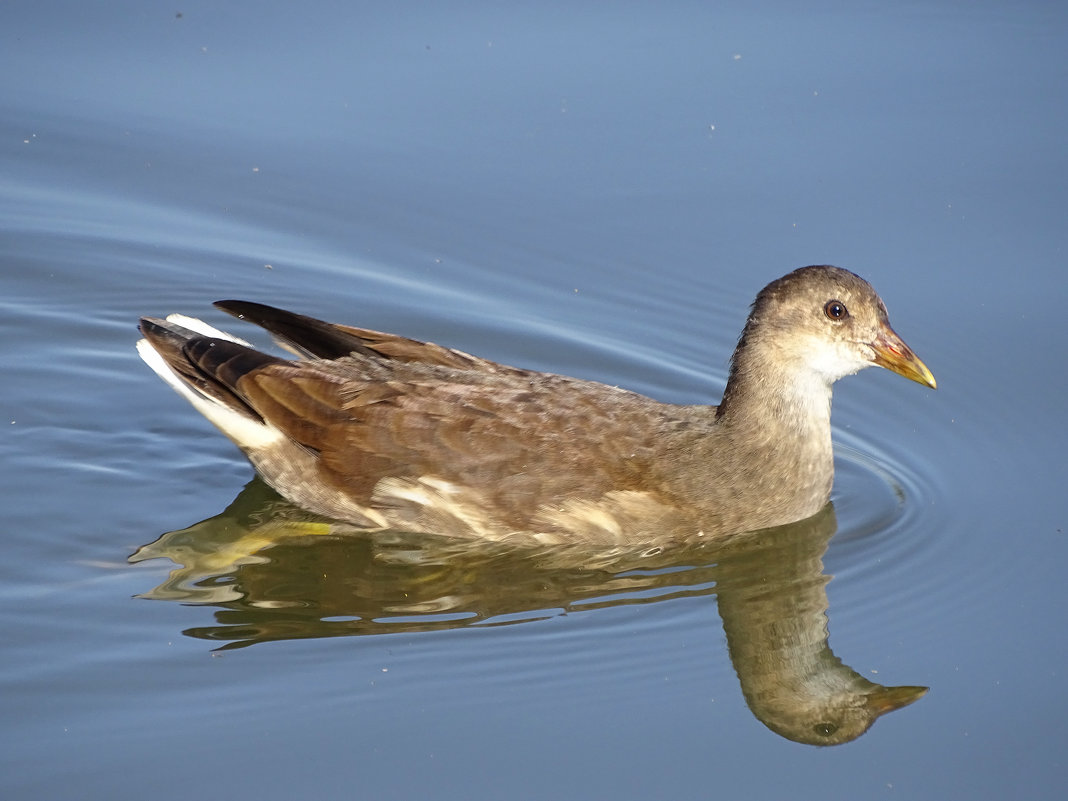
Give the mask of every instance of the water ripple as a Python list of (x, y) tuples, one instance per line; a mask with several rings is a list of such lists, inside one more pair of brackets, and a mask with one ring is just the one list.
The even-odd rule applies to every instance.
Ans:
[(854, 597), (852, 610), (861, 620), (874, 607), (895, 609), (902, 617), (923, 620), (919, 613), (931, 604), (949, 601), (958, 594), (957, 579), (930, 570), (931, 564), (946, 564), (946, 551), (957, 547), (945, 533), (960, 530), (948, 525), (938, 479), (920, 463), (889, 444), (839, 431), (837, 435), (838, 474), (833, 498), (838, 515), (839, 530), (831, 544), (825, 561), (828, 571), (835, 576), (835, 587)]

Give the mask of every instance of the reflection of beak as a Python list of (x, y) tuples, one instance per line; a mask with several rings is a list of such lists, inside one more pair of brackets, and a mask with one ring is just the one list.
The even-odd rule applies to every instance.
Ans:
[(880, 687), (868, 695), (865, 700), (866, 705), (879, 715), (904, 707), (918, 700), (926, 694), (929, 688), (920, 686), (896, 686), (894, 687)]
[(931, 388), (936, 388), (936, 380), (928, 368), (889, 326), (883, 325), (881, 333), (871, 345), (875, 353), (874, 363)]

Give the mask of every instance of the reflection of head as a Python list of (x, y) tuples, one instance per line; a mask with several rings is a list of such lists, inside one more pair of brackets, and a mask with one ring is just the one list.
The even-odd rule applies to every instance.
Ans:
[[(750, 681), (743, 683), (746, 700), (753, 714), (770, 729), (785, 738), (809, 745), (836, 745), (851, 741), (864, 734), (881, 715), (912, 703), (924, 695), (928, 688), (915, 686), (888, 687), (872, 683), (844, 665), (827, 649), (820, 658), (819, 673), (809, 676), (778, 676), (784, 681), (770, 692), (753, 691)], [(810, 669), (814, 662), (803, 666)]]
[(826, 583), (831, 579), (822, 573), (822, 555), (836, 526), (833, 510), (829, 505), (821, 513), (803, 522), (752, 534), (753, 546), (730, 551), (720, 560), (717, 586), (718, 606), (723, 621), (732, 660), (748, 705), (755, 716), (773, 731), (788, 739), (812, 745), (833, 745), (850, 741), (865, 733), (880, 715), (914, 702), (927, 691), (922, 687), (885, 687), (865, 679), (834, 656), (828, 644)]

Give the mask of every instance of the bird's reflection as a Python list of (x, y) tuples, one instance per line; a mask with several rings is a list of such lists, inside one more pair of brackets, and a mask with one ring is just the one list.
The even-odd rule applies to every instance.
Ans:
[(537, 549), (405, 534), (356, 532), (293, 507), (256, 478), (222, 514), (182, 530), (167, 533), (129, 557), (134, 562), (165, 556), (180, 566), (142, 597), (219, 606), (217, 625), (186, 630), (188, 636), (223, 642), (226, 649), (279, 640), (420, 631), (521, 622), (569, 611), (626, 604), (642, 604), (685, 595), (716, 595), (731, 659), (750, 709), (769, 729), (793, 741), (821, 745), (840, 744), (862, 735), (880, 715), (914, 702), (927, 691), (922, 686), (886, 687), (867, 680), (839, 660), (828, 647), (826, 582), (821, 558), (837, 526), (832, 505), (800, 523), (731, 538), (641, 550), (572, 548), (556, 545)]

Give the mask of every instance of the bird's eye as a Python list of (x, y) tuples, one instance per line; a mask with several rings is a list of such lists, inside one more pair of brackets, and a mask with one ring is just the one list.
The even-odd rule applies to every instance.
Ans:
[(824, 312), (829, 319), (836, 320), (842, 320), (849, 317), (849, 313), (844, 304), (837, 300), (831, 300), (826, 303), (824, 307)]
[(817, 724), (812, 727), (815, 734), (824, 737), (830, 737), (837, 731), (837, 727), (834, 723), (823, 723)]

